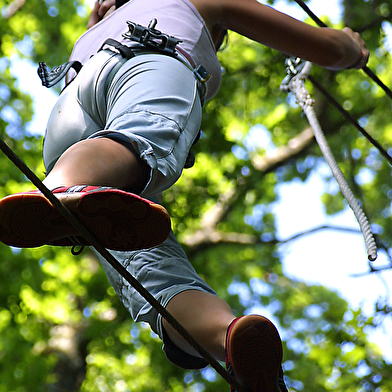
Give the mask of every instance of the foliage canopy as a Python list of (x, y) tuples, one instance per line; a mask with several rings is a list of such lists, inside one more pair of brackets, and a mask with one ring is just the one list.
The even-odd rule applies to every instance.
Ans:
[[(197, 166), (187, 171), (176, 185), (164, 194), (164, 203), (172, 217), (174, 230), (199, 274), (240, 314), (251, 308), (264, 308), (278, 322), (285, 346), (284, 367), (288, 386), (294, 391), (372, 391), (383, 392), (392, 390), (392, 366), (386, 363), (379, 349), (369, 341), (368, 334), (391, 315), (391, 303), (381, 298), (370, 318), (360, 309), (353, 309), (336, 293), (324, 287), (290, 279), (283, 274), (281, 262), (282, 255), (271, 205), (276, 199), (276, 186), (298, 179), (304, 181), (324, 164), (318, 148), (308, 131), (308, 124), (291, 98), (280, 92), (279, 87), (285, 73), (284, 56), (231, 34), (228, 47), (219, 54), (224, 72), (222, 87), (215, 99), (206, 105), (201, 139), (195, 147)], [(114, 293), (97, 261), (88, 251), (74, 258), (67, 249), (44, 247), (36, 249), (12, 249), (0, 244), (0, 392), (49, 391), (226, 391), (229, 387), (208, 368), (197, 372), (181, 371), (164, 358), (159, 342), (146, 325), (134, 325)], [(14, 62), (24, 57), (33, 62), (46, 61), (50, 67), (66, 61), (75, 40), (84, 30), (88, 9), (82, 0), (0, 0), (1, 17), (0, 34), (0, 135), (42, 179), (41, 138), (26, 134), (25, 127), (32, 118), (32, 98), (25, 94), (10, 70)], [(317, 90), (308, 85), (316, 99), (318, 116), (338, 161), (377, 230), (378, 238), (388, 252), (392, 246), (391, 167)], [(334, 73), (314, 67), (313, 74), (372, 135), (391, 151), (392, 131), (390, 120), (391, 100), (364, 75), (356, 71)], [(343, 0), (344, 19), (338, 27), (347, 25), (360, 30), (372, 53), (369, 65), (387, 85), (392, 85), (392, 67), (385, 41), (385, 29), (392, 19), (391, 2), (384, 0)], [(25, 178), (4, 156), (0, 155), (0, 197), (31, 188)], [(322, 198), (327, 213), (334, 214), (346, 207), (339, 193), (332, 191)], [(272, 151), (259, 143), (266, 134), (274, 147)]]

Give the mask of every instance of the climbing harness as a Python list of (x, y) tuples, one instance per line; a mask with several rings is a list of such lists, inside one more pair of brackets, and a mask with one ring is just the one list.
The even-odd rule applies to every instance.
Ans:
[(288, 75), (286, 76), (281, 85), (281, 90), (285, 92), (293, 92), (299, 105), (307, 117), (315, 136), (315, 138), (334, 176), (338, 183), (342, 193), (353, 211), (362, 232), (370, 261), (374, 261), (377, 257), (377, 246), (369, 224), (368, 220), (361, 207), (351, 190), (332, 153), (317, 118), (313, 107), (314, 101), (305, 87), (305, 80), (309, 75), (312, 67), (312, 63), (302, 61), (297, 58), (289, 58), (286, 62)]
[[(126, 22), (128, 27), (128, 32), (122, 34), (124, 38), (141, 45), (137, 47), (130, 47), (110, 38), (105, 40), (98, 51), (105, 50), (120, 54), (122, 58), (112, 69), (106, 78), (104, 91), (107, 91), (117, 72), (126, 61), (136, 56), (144, 54), (157, 53), (170, 56), (180, 61), (192, 71), (196, 79), (201, 105), (204, 106), (206, 98), (207, 89), (206, 84), (211, 77), (208, 71), (201, 65), (196, 66), (192, 58), (177, 45), (182, 42), (177, 38), (164, 33), (156, 29), (157, 19), (152, 19), (147, 27), (128, 21)], [(42, 82), (42, 85), (48, 88), (52, 87), (58, 83), (67, 75), (68, 71), (72, 68), (78, 73), (82, 69), (83, 65), (78, 61), (71, 61), (56, 67), (49, 71), (45, 62), (40, 62), (37, 72)], [(195, 157), (192, 151), (189, 152), (184, 165), (185, 170), (194, 166), (195, 161)], [(192, 146), (199, 140), (201, 133), (200, 130)]]
[(127, 23), (129, 31), (123, 35), (123, 37), (132, 41), (138, 42), (146, 46), (159, 51), (165, 53), (172, 55), (176, 55), (176, 47), (181, 41), (181, 40), (163, 33), (155, 28), (157, 24), (157, 19), (153, 19), (150, 23), (148, 27), (143, 26), (129, 21)]
[[(199, 91), (203, 107), (205, 102), (206, 88), (206, 83), (211, 77), (208, 71), (201, 65), (196, 66), (192, 58), (178, 46), (181, 41), (177, 38), (164, 33), (156, 29), (157, 19), (154, 19), (150, 21), (148, 28), (130, 21), (127, 21), (128, 28), (128, 32), (122, 34), (124, 38), (138, 43), (158, 53), (169, 55), (176, 58), (185, 64), (194, 74), (198, 82)], [(178, 57), (177, 53), (178, 53), (185, 57), (189, 64)]]
[[(180, 61), (192, 71), (198, 83), (198, 90), (203, 107), (207, 90), (206, 83), (211, 77), (208, 71), (201, 65), (194, 64), (193, 59), (177, 45), (182, 42), (177, 38), (164, 33), (156, 29), (157, 19), (150, 20), (148, 28), (127, 20), (128, 32), (122, 34), (124, 38), (142, 45), (143, 49), (128, 46), (110, 38), (105, 41), (99, 50), (104, 50), (106, 46), (113, 51), (120, 54), (126, 61), (138, 55), (153, 53), (157, 53), (171, 56)], [(78, 61), (71, 61), (56, 67), (49, 71), (45, 62), (40, 62), (37, 72), (42, 82), (43, 86), (50, 88), (60, 82), (72, 67), (78, 74), (83, 65)], [(179, 54), (183, 57), (178, 56)]]

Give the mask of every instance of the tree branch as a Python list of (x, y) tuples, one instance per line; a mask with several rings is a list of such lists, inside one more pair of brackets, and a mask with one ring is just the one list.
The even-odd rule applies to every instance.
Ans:
[(383, 271), (392, 269), (392, 265), (387, 265), (376, 268), (375, 268), (369, 264), (369, 271), (364, 272), (355, 274), (351, 274), (350, 276), (355, 278), (360, 277), (367, 276), (373, 273), (378, 273)]
[[(245, 182), (240, 180), (233, 184), (233, 188), (221, 195), (214, 206), (205, 213), (201, 221), (201, 228), (197, 231), (186, 237), (183, 242), (189, 247), (189, 251), (193, 254), (200, 250), (218, 243), (227, 243), (250, 244), (265, 243), (255, 236), (238, 233), (225, 233), (216, 229), (219, 223), (223, 221), (231, 209), (235, 202), (241, 195), (244, 188)], [(289, 160), (301, 153), (314, 141), (314, 135), (311, 128), (308, 128), (289, 141), (288, 145), (280, 148), (271, 156), (256, 156), (251, 159), (255, 169), (265, 174), (270, 172), (285, 164)]]
[(266, 173), (273, 171), (282, 166), (288, 161), (304, 151), (306, 148), (314, 142), (314, 135), (313, 131), (310, 127), (307, 128), (295, 137), (290, 140), (287, 145), (282, 147), (278, 148), (274, 154), (261, 156), (257, 156), (252, 159), (252, 163), (255, 169), (260, 171)]
[(3, 15), (5, 19), (9, 19), (13, 16), (22, 8), (25, 3), (26, 0), (15, 0), (6, 7), (5, 8), (3, 12)]
[(258, 244), (269, 245), (274, 245), (287, 243), (295, 240), (301, 237), (312, 234), (322, 230), (331, 230), (349, 233), (361, 234), (361, 230), (348, 227), (335, 226), (331, 225), (323, 225), (312, 229), (298, 233), (286, 239), (278, 239), (264, 240), (258, 236), (250, 234), (236, 233), (229, 233), (220, 231), (212, 227), (207, 228), (203, 230), (199, 230), (193, 234), (186, 237), (183, 242), (188, 248), (187, 252), (190, 257), (201, 251), (218, 244), (256, 245)]
[(209, 210), (205, 213), (201, 221), (202, 230), (200, 231), (204, 232), (212, 230), (216, 227), (218, 223), (223, 221), (224, 217), (227, 215), (227, 211), (229, 207), (237, 197), (238, 193), (236, 192), (237, 188), (237, 184), (233, 183), (233, 188), (225, 193), (221, 194), (214, 206)]

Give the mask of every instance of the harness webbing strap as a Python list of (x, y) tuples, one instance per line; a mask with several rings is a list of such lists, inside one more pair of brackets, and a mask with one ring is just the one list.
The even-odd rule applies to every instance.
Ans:
[(138, 281), (133, 275), (116, 260), (108, 250), (104, 248), (92, 233), (63, 205), (42, 182), (16, 154), (7, 145), (0, 137), (0, 149), (19, 169), (42, 193), (52, 204), (77, 230), (109, 263), (125, 280), (135, 288), (141, 296), (149, 302), (158, 313), (162, 315), (177, 332), (206, 360), (211, 367), (238, 392), (246, 392), (244, 388), (225, 369), (212, 357), (210, 353), (201, 346), (189, 333)]
[(124, 45), (117, 41), (111, 38), (107, 38), (101, 47), (98, 52), (104, 49), (106, 45), (114, 47), (119, 53), (120, 53), (123, 58), (128, 60), (136, 56), (133, 50), (129, 47), (125, 45)]

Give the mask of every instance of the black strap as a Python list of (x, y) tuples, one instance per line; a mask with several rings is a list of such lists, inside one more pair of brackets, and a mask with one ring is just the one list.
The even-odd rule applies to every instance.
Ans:
[[(66, 75), (71, 68), (75, 69), (76, 73), (79, 73), (83, 65), (78, 61), (71, 61), (56, 67), (49, 71), (47, 66), (45, 62), (39, 62), (39, 66), (37, 72), (42, 82), (42, 85), (48, 88), (52, 87), (61, 81)], [(109, 38), (104, 43), (100, 49), (101, 51), (106, 45), (113, 47), (120, 53), (123, 58), (128, 59), (133, 58), (135, 55), (130, 47), (123, 45), (117, 41), (113, 39)]]
[(115, 3), (116, 9), (120, 8), (120, 7), (125, 4), (130, 0), (116, 0)]
[(130, 59), (134, 57), (135, 57), (135, 55), (131, 48), (125, 45), (124, 45), (117, 41), (111, 38), (108, 38), (103, 44), (99, 50), (99, 51), (104, 49), (106, 47), (104, 46), (109, 46), (113, 47), (120, 53), (123, 58)]

